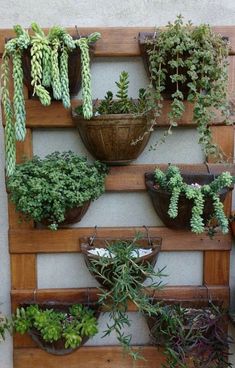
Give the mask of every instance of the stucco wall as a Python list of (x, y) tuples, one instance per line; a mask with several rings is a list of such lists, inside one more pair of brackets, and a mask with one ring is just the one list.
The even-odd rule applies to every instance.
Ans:
[[(216, 25), (235, 24), (235, 1), (196, 1), (185, 0), (181, 1), (169, 0), (160, 1), (140, 0), (119, 1), (95, 0), (78, 1), (74, 0), (54, 0), (49, 2), (44, 0), (36, 2), (31, 0), (19, 1), (7, 1), (0, 0), (0, 28), (10, 28), (17, 23), (27, 27), (32, 21), (36, 21), (43, 26), (50, 26), (56, 24), (67, 26), (145, 26), (163, 25), (180, 13), (195, 23), (207, 22)], [(162, 225), (154, 211), (147, 194), (127, 193), (121, 195), (111, 193), (105, 195), (93, 203), (85, 217), (78, 226), (95, 226), (149, 225)], [(83, 260), (79, 254), (59, 254), (57, 255), (39, 255), (38, 260), (38, 287), (68, 287), (91, 286), (95, 285), (86, 268), (82, 265)], [(93, 97), (102, 98), (107, 89), (114, 89), (114, 82), (122, 70), (127, 70), (130, 75), (130, 95), (135, 97), (137, 89), (146, 85), (147, 79), (140, 58), (132, 59), (96, 59), (93, 64), (92, 69)], [(146, 149), (136, 163), (186, 162), (203, 163), (203, 158), (200, 148), (197, 144), (197, 136), (194, 129), (179, 129), (156, 151), (150, 151)], [(6, 313), (10, 312), (9, 294), (10, 286), (9, 259), (7, 241), (7, 209), (4, 179), (4, 161), (2, 128), (0, 126), (0, 162), (1, 166), (0, 177), (0, 304), (0, 309)], [(202, 255), (199, 251), (194, 253), (184, 252), (179, 254), (173, 253), (162, 253), (157, 264), (161, 266), (167, 265), (167, 272), (169, 276), (167, 280), (168, 284), (200, 284), (202, 279)], [(88, 154), (79, 138), (77, 130), (35, 130), (33, 136), (33, 152), (42, 156), (55, 150), (64, 150), (71, 149), (78, 153)], [(12, 368), (12, 340), (8, 338), (6, 343), (0, 345), (0, 368)], [(134, 336), (142, 336), (140, 340), (134, 339), (134, 343), (148, 342), (148, 333), (144, 321), (136, 314), (131, 316), (135, 321)], [(114, 337), (104, 342), (98, 334), (89, 344), (115, 343)], [(106, 316), (101, 316), (100, 327), (105, 326)], [(232, 268), (231, 277), (233, 290), (235, 282), (235, 276)], [(152, 140), (161, 133), (161, 129), (153, 133)]]

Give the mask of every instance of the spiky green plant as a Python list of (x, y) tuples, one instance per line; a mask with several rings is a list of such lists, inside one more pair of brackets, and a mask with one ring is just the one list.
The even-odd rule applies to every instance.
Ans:
[[(31, 24), (32, 36), (19, 25), (14, 27), (16, 37), (8, 41), (5, 46), (3, 57), (1, 79), (1, 96), (6, 125), (5, 134), (6, 170), (7, 177), (12, 175), (15, 169), (15, 140), (24, 141), (26, 133), (26, 118), (25, 105), (23, 91), (23, 81), (22, 54), (26, 49), (30, 49), (31, 61), (31, 84), (33, 87), (33, 94), (38, 97), (43, 106), (48, 106), (51, 102), (51, 98), (47, 88), (51, 86), (54, 99), (61, 99), (65, 108), (70, 108), (70, 102), (68, 72), (68, 57), (70, 52), (78, 47), (81, 49), (82, 69), (82, 81), (84, 104), (84, 117), (90, 118), (92, 111), (90, 68), (89, 45), (100, 39), (100, 34), (96, 32), (86, 37), (75, 40), (70, 36), (64, 28), (58, 26), (52, 27), (47, 36), (39, 25), (35, 22)], [(12, 59), (13, 65), (14, 95), (10, 97), (9, 88), (10, 68), (9, 66)]]
[(198, 234), (203, 232), (205, 228), (205, 225), (202, 217), (206, 198), (208, 197), (212, 199), (214, 208), (214, 211), (211, 215), (217, 220), (222, 232), (227, 234), (228, 230), (228, 220), (224, 214), (223, 205), (220, 200), (219, 195), (219, 191), (224, 188), (229, 187), (234, 183), (235, 179), (229, 172), (224, 172), (215, 179), (209, 184), (200, 186), (196, 183), (191, 185), (184, 182), (178, 167), (170, 165), (165, 173), (159, 169), (155, 169), (154, 175), (155, 183), (162, 189), (170, 192), (171, 194), (170, 202), (168, 212), (169, 218), (176, 218), (178, 214), (178, 206), (179, 196), (183, 195), (187, 198), (193, 201), (192, 216), (190, 222), (192, 231)]

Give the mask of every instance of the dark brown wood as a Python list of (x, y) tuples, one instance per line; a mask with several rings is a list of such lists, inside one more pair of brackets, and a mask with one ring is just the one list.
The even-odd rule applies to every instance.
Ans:
[[(27, 230), (18, 231), (12, 230), (9, 234), (10, 253), (49, 253), (72, 252), (81, 252), (79, 238), (92, 236), (94, 233), (94, 228), (86, 228), (63, 229), (59, 229), (56, 231), (35, 229), (31, 231)], [(150, 236), (160, 236), (163, 240), (161, 251), (177, 251), (214, 250), (231, 250), (231, 234), (223, 235), (218, 233), (211, 240), (206, 233), (198, 235), (194, 234), (189, 231), (180, 230), (174, 231), (174, 230), (162, 227), (150, 227), (149, 232)], [(144, 233), (145, 231), (142, 227), (138, 227), (104, 228), (105, 227), (98, 229), (97, 236), (111, 238), (127, 237), (134, 236), (139, 231)]]
[[(93, 32), (101, 32), (101, 39), (97, 43), (97, 47), (95, 51), (95, 56), (104, 57), (111, 56), (109, 57), (118, 56), (133, 57), (140, 56), (140, 52), (138, 42), (138, 36), (139, 32), (154, 32), (156, 27), (86, 27), (79, 27), (78, 31), (81, 34), (89, 34)], [(231, 55), (235, 54), (235, 26), (217, 26), (212, 28), (215, 32), (220, 33), (222, 36), (229, 37), (230, 45), (231, 48), (230, 53)], [(0, 29), (0, 56), (3, 52), (6, 38), (10, 38), (15, 37), (14, 29)], [(66, 28), (69, 33), (73, 36), (77, 36), (77, 32), (75, 28)], [(45, 28), (43, 31), (48, 32), (48, 28)]]
[[(138, 158), (148, 143), (150, 136), (150, 132), (148, 132), (148, 125), (147, 120), (143, 117), (137, 117), (131, 114), (126, 114), (104, 115), (95, 117), (90, 120), (85, 120), (73, 113), (73, 118), (77, 125), (81, 137), (84, 144), (90, 153), (97, 159), (111, 165), (120, 165), (129, 163)], [(144, 138), (140, 140), (135, 144), (131, 144), (137, 141), (141, 136)]]

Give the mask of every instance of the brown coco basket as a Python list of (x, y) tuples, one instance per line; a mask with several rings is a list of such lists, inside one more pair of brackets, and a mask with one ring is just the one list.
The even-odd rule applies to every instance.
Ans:
[[(91, 202), (90, 201), (86, 201), (83, 205), (67, 210), (65, 214), (65, 220), (59, 224), (59, 228), (61, 226), (73, 224), (81, 221), (81, 220), (87, 211), (89, 207)], [(41, 221), (41, 223), (48, 226), (48, 225), (52, 224), (52, 221), (50, 221), (46, 219), (45, 219)]]
[[(134, 116), (133, 114), (118, 114), (102, 115), (94, 117), (90, 120), (84, 120), (73, 111), (72, 113), (73, 119), (76, 123), (82, 140), (89, 152), (97, 159), (111, 165), (125, 165), (138, 158), (148, 143), (150, 136), (150, 132), (147, 132), (148, 126), (147, 118)], [(131, 144), (140, 137), (142, 137), (145, 132), (147, 131), (142, 140), (135, 144)]]
[[(89, 270), (91, 265), (92, 260), (96, 260), (100, 258), (98, 255), (94, 255), (89, 253), (88, 251), (95, 248), (107, 248), (109, 244), (119, 240), (127, 241), (129, 240), (133, 240), (133, 238), (124, 238), (120, 239), (106, 238), (98, 238), (100, 237), (94, 238), (81, 238), (80, 241), (81, 246), (81, 250), (85, 257), (85, 261)], [(149, 263), (154, 267), (157, 261), (158, 256), (160, 251), (162, 242), (162, 238), (158, 237), (154, 237), (150, 239), (149, 237), (144, 237), (136, 242), (137, 246), (143, 248), (152, 248), (152, 253), (148, 255), (135, 259), (136, 263), (143, 264)], [(97, 281), (104, 287), (109, 289), (109, 285), (104, 282), (104, 280), (95, 273), (93, 273), (90, 271)], [(109, 272), (112, 276), (112, 259), (110, 259)], [(142, 282), (146, 279), (141, 274)]]
[[(154, 177), (154, 173), (145, 173), (145, 181), (147, 190), (152, 200), (153, 205), (156, 212), (162, 221), (167, 227), (177, 229), (191, 229), (190, 220), (192, 215), (193, 201), (188, 199), (184, 195), (180, 195), (178, 205), (178, 216), (175, 218), (170, 218), (168, 214), (169, 205), (170, 203), (171, 193), (161, 189), (157, 188), (155, 182)], [(184, 173), (180, 172), (184, 180), (188, 184), (197, 183), (201, 185), (208, 184), (214, 180), (216, 176), (212, 174), (194, 174)], [(205, 224), (210, 219), (213, 212), (213, 203), (211, 198), (206, 198), (205, 203), (203, 217)], [(226, 195), (232, 188), (224, 188), (219, 192), (220, 199), (222, 203), (224, 202)]]
[[(75, 348), (65, 348), (65, 341), (63, 338), (57, 341), (52, 342), (52, 343), (45, 341), (42, 337), (40, 333), (36, 328), (31, 328), (28, 333), (31, 337), (41, 349), (45, 350), (48, 353), (55, 355), (66, 355), (71, 353), (77, 350), (89, 340), (88, 336), (82, 338), (81, 344)], [(69, 308), (77, 302), (71, 303), (47, 302), (40, 303), (30, 302), (25, 303), (21, 306), (26, 307), (33, 304), (38, 304), (42, 310), (50, 309), (60, 312), (68, 312)], [(81, 303), (94, 311), (94, 316), (97, 320), (100, 314), (99, 307), (97, 303), (86, 302), (82, 303), (78, 300), (77, 303)]]
[[(69, 53), (68, 64), (68, 70), (69, 86), (70, 96), (74, 96), (77, 95), (81, 87), (81, 53), (80, 48), (77, 48)], [(22, 64), (24, 80), (24, 83), (28, 89), (31, 96), (33, 92), (33, 88), (31, 84), (31, 59), (30, 48), (24, 51), (22, 58)], [(90, 59), (92, 60), (94, 53), (95, 45), (90, 43), (89, 47)], [(47, 89), (52, 97), (52, 91), (49, 87), (48, 89)], [(78, 39), (80, 37), (74, 37), (74, 39)], [(87, 36), (82, 36), (85, 37)]]

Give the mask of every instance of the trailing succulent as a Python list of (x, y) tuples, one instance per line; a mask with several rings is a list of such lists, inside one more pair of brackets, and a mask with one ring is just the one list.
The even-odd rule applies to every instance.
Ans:
[(198, 234), (203, 232), (205, 225), (203, 219), (203, 215), (205, 199), (206, 197), (210, 197), (213, 202), (214, 211), (212, 215), (217, 220), (222, 232), (227, 234), (228, 230), (228, 220), (225, 215), (223, 209), (223, 204), (221, 203), (218, 192), (225, 187), (230, 187), (234, 181), (234, 179), (229, 172), (224, 172), (215, 179), (209, 184), (200, 186), (198, 183), (189, 184), (185, 183), (178, 167), (170, 165), (165, 173), (159, 169), (156, 169), (154, 173), (155, 185), (161, 189), (165, 190), (171, 193), (171, 195), (168, 213), (171, 218), (176, 218), (178, 214), (178, 203), (180, 195), (183, 195), (187, 198), (193, 201), (192, 216), (190, 222), (192, 231)]
[[(93, 106), (93, 116), (108, 114), (143, 114), (146, 110), (147, 99), (146, 90), (142, 88), (139, 91), (139, 96), (137, 100), (128, 97), (129, 76), (127, 71), (122, 71), (119, 77), (119, 81), (115, 83), (118, 89), (116, 95), (116, 99), (114, 99), (113, 92), (109, 91), (108, 90), (103, 100), (100, 101), (96, 100)], [(84, 116), (84, 109), (83, 105), (76, 107), (75, 112), (79, 115)]]
[(163, 29), (156, 29), (153, 39), (147, 39), (146, 42), (149, 60), (150, 82), (148, 94), (149, 98), (149, 109), (154, 109), (156, 118), (161, 115), (164, 97), (164, 93), (168, 92), (169, 82), (173, 88), (171, 95), (171, 100), (170, 111), (168, 114), (170, 125), (169, 130), (165, 132), (161, 142), (164, 142), (167, 135), (172, 133), (172, 127), (177, 125), (185, 110), (184, 100), (193, 103), (193, 120), (197, 125), (197, 130), (199, 134), (199, 142), (202, 146), (205, 154), (216, 156), (222, 159), (222, 154), (217, 146), (212, 143), (212, 136), (209, 124), (212, 122), (215, 115), (213, 109), (220, 110), (226, 120), (228, 116), (227, 89), (228, 75), (227, 70), (228, 42), (221, 37), (221, 35), (214, 33), (210, 26), (206, 24), (197, 26), (193, 26), (191, 22), (184, 24), (182, 16), (178, 16), (174, 23), (170, 23)]
[(97, 319), (94, 316), (92, 310), (80, 304), (75, 304), (70, 307), (69, 308), (68, 312), (57, 311), (55, 307), (43, 309), (38, 304), (32, 304), (32, 305), (17, 308), (15, 315), (13, 315), (12, 322), (13, 330), (21, 334), (24, 334), (32, 329), (36, 329), (44, 341), (52, 343), (61, 339), (64, 339), (65, 348), (76, 348), (81, 344), (83, 337), (90, 337), (95, 335), (98, 331)]
[(99, 299), (99, 303), (105, 307), (109, 312), (109, 316), (112, 323), (107, 323), (107, 329), (104, 333), (104, 336), (110, 335), (114, 331), (119, 342), (125, 351), (134, 359), (141, 359), (142, 357), (138, 351), (135, 351), (130, 347), (132, 336), (124, 334), (123, 329), (131, 325), (127, 312), (128, 308), (128, 301), (131, 300), (136, 306), (138, 311), (150, 315), (157, 312), (158, 308), (157, 305), (153, 305), (149, 300), (149, 297), (143, 292), (143, 279), (147, 277), (152, 281), (147, 287), (153, 290), (158, 290), (161, 286), (161, 281), (158, 279), (163, 275), (162, 270), (155, 271), (153, 266), (149, 263), (137, 262), (133, 255), (139, 247), (138, 242), (139, 234), (131, 241), (118, 240), (108, 244), (107, 248), (112, 257), (101, 256), (97, 259), (89, 257), (90, 263), (89, 270), (101, 280), (105, 287), (100, 288), (101, 292)]
[[(89, 45), (100, 38), (100, 33), (92, 33), (86, 38), (73, 39), (64, 28), (58, 26), (52, 27), (47, 36), (44, 32), (36, 23), (32, 23), (31, 27), (32, 31), (32, 36), (19, 25), (14, 27), (16, 37), (8, 41), (5, 46), (3, 57), (1, 78), (2, 82), (1, 95), (6, 125), (5, 132), (6, 168), (7, 177), (13, 174), (15, 167), (15, 141), (21, 141), (25, 140), (26, 130), (25, 124), (26, 118), (25, 105), (23, 91), (23, 79), (22, 56), (25, 51), (30, 49), (31, 59), (31, 84), (33, 87), (33, 95), (36, 95), (44, 106), (50, 105), (51, 101), (51, 97), (47, 89), (49, 86), (52, 90), (54, 99), (62, 101), (65, 108), (70, 108), (70, 99), (68, 73), (68, 61), (69, 53), (79, 47), (81, 51), (82, 79), (83, 113), (85, 119), (89, 119), (92, 115), (91, 80), (90, 69)], [(10, 70), (10, 63), (11, 59), (13, 63), (13, 74), (14, 90), (13, 97), (10, 96), (9, 86)]]
[(83, 205), (87, 201), (96, 199), (105, 191), (104, 182), (107, 171), (106, 165), (96, 161), (92, 164), (88, 163), (86, 157), (80, 157), (70, 151), (61, 153), (55, 152), (42, 159), (36, 156), (29, 160), (21, 164), (17, 164), (14, 173), (8, 178), (7, 185), (11, 199), (16, 206), (16, 209), (22, 213), (25, 219), (31, 218), (37, 222), (41, 222), (42, 220), (46, 220), (51, 223), (50, 228), (57, 229), (58, 225), (65, 220), (65, 212), (69, 209)]
[(208, 307), (202, 309), (188, 308), (176, 304), (161, 306), (160, 312), (151, 317), (151, 335), (155, 344), (163, 346), (166, 362), (163, 366), (165, 368), (186, 368), (191, 365), (195, 367), (206, 368), (211, 368), (220, 367), (220, 368), (233, 367), (228, 361), (228, 354), (229, 344), (233, 341), (228, 337), (224, 328), (225, 316), (216, 306), (212, 304)]

